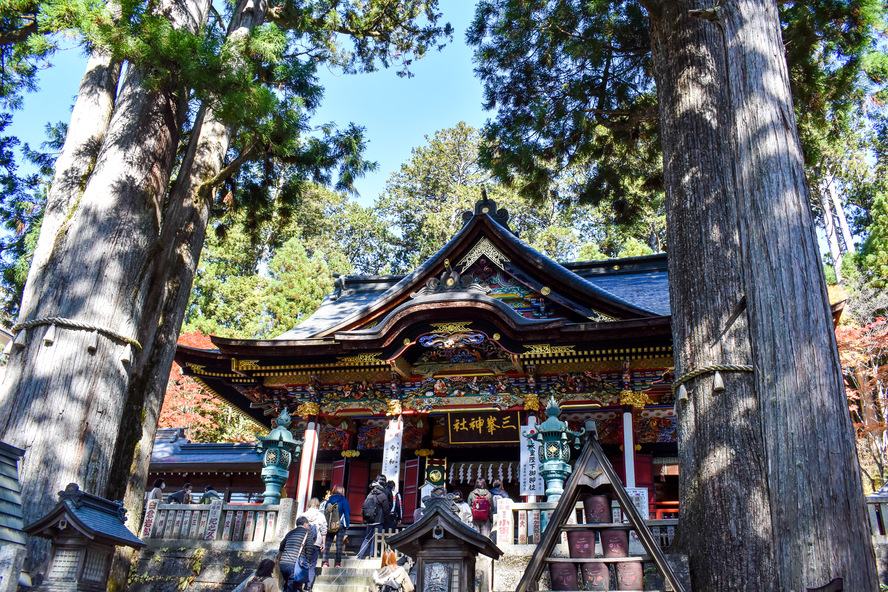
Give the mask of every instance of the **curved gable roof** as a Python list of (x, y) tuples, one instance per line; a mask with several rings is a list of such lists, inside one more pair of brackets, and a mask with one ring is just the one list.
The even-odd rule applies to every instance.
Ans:
[[(386, 280), (395, 282), (382, 292), (370, 290), (344, 294), (337, 299), (328, 298), (317, 311), (296, 328), (279, 336), (274, 340), (286, 340), (329, 337), (343, 331), (354, 331), (370, 323), (378, 322), (401, 306), (431, 278), (442, 272), (450, 261), (457, 261), (457, 267), (485, 240), (504, 256), (500, 266), (522, 284), (536, 291), (549, 288), (548, 298), (586, 319), (596, 320), (603, 315), (623, 319), (645, 318), (663, 315), (662, 307), (641, 307), (590, 281), (542, 254), (520, 239), (498, 220), (504, 221), (504, 209), (497, 212), (495, 202), (485, 198), (476, 204), (475, 212), (463, 215), (468, 221), (460, 231), (434, 255), (412, 272), (402, 277), (365, 278), (380, 288), (386, 285)], [(454, 299), (467, 292), (451, 292)], [(462, 271), (466, 270), (473, 261), (469, 261)]]

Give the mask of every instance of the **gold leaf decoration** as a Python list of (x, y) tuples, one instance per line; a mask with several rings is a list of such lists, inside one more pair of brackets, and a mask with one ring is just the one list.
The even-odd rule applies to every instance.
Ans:
[(575, 346), (553, 346), (549, 344), (535, 344), (531, 345), (525, 345), (526, 353), (535, 354), (573, 354), (577, 353), (575, 350)]
[(538, 411), (540, 406), (539, 396), (534, 393), (528, 393), (524, 395), (524, 409), (528, 411)]
[(485, 256), (492, 262), (500, 268), (504, 270), (504, 263), (510, 261), (490, 240), (484, 237), (474, 245), (465, 257), (457, 263), (456, 268), (461, 266), (464, 273), (471, 265), (483, 256)]
[(318, 415), (320, 410), (318, 403), (312, 402), (304, 402), (297, 407), (296, 415), (303, 418)]
[(471, 331), (469, 328), (472, 322), (455, 322), (451, 323), (434, 323), (430, 324), (434, 329), (433, 333), (449, 334), (447, 335)]
[(390, 417), (400, 415), (402, 412), (402, 405), (400, 400), (392, 399), (387, 401), (386, 415)]
[(357, 364), (363, 364), (378, 363), (383, 361), (378, 357), (382, 355), (382, 352), (376, 352), (374, 353), (367, 353), (354, 356), (342, 357), (338, 357), (338, 365)]
[(620, 405), (628, 405), (641, 410), (647, 404), (653, 403), (646, 393), (639, 391), (635, 391), (626, 389), (620, 392)]

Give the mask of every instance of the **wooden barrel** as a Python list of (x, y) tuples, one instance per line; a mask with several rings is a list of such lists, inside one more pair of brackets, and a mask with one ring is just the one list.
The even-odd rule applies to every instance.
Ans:
[(624, 529), (604, 529), (600, 531), (603, 555), (604, 557), (609, 558), (624, 557), (628, 556), (628, 531)]
[(595, 533), (591, 530), (569, 530), (567, 533), (568, 547), (570, 558), (590, 558), (594, 557), (595, 547)]
[(578, 591), (578, 577), (576, 564), (569, 562), (550, 562), (549, 567), (551, 582), (551, 589), (554, 591)]
[(610, 571), (607, 563), (582, 563), (582, 573), (585, 586), (585, 590), (597, 592), (610, 590)]
[(616, 573), (618, 586), (618, 590), (643, 590), (643, 566), (642, 562), (621, 562), (616, 565)]
[(608, 495), (588, 495), (583, 498), (584, 513), (586, 523), (607, 523), (611, 522), (610, 509), (610, 500)]

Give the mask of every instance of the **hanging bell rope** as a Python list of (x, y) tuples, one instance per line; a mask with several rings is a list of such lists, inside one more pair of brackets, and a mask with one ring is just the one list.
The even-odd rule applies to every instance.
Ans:
[[(24, 322), (13, 326), (9, 332), (16, 334), (27, 329), (42, 325), (48, 325), (95, 332), (96, 334), (100, 333), (118, 341), (131, 345), (141, 350), (142, 348), (141, 344), (136, 340), (121, 334), (109, 328), (59, 317), (45, 317)], [(52, 339), (54, 340), (55, 336), (53, 331)], [(16, 338), (16, 343), (18, 343), (18, 334)], [(95, 343), (91, 341), (91, 346)]]
[(748, 365), (720, 364), (706, 366), (686, 373), (675, 381), (672, 386), (672, 390), (674, 395), (678, 392), (678, 400), (687, 400), (687, 393), (684, 384), (689, 381), (704, 374), (712, 373), (716, 373), (714, 390), (719, 391), (724, 390), (724, 384), (719, 372), (753, 372), (753, 366)]

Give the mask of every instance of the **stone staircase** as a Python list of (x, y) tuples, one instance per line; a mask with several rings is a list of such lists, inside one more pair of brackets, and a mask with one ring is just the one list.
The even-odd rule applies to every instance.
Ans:
[(373, 576), (380, 566), (380, 558), (362, 560), (351, 557), (344, 557), (340, 568), (332, 566), (325, 568), (318, 566), (316, 579), (313, 588), (313, 592), (367, 592), (373, 582)]

